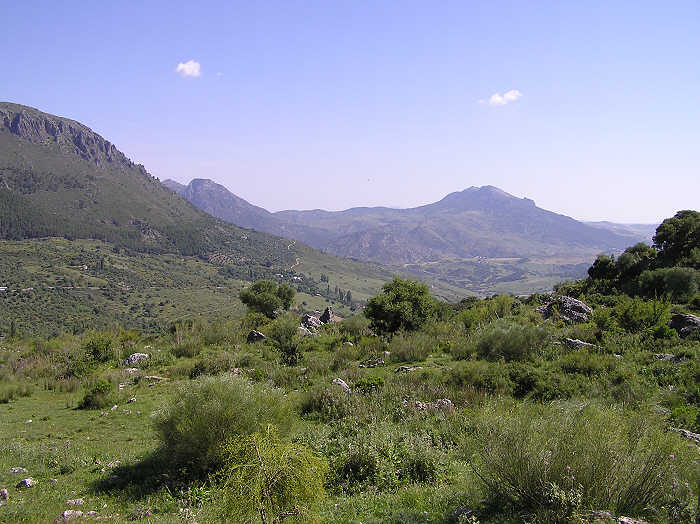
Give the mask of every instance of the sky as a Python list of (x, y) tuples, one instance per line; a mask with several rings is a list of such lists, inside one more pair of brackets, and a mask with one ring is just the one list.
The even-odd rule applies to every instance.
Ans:
[(193, 178), (211, 178), (252, 203), (272, 210), (318, 208), (336, 210), (357, 206), (411, 207), (428, 203), (471, 186), (494, 185), (518, 197), (530, 197), (541, 207), (581, 219), (654, 224), (681, 209), (700, 209), (700, 2), (602, 2), (354, 1), (88, 2), (3, 2), (0, 38), (0, 98), (80, 121), (99, 133), (156, 177), (186, 183)]

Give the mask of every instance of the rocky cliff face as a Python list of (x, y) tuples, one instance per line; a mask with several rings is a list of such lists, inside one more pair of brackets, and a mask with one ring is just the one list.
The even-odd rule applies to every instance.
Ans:
[(33, 143), (53, 146), (63, 152), (74, 154), (97, 165), (110, 164), (122, 164), (128, 168), (135, 165), (111, 143), (87, 127), (73, 120), (46, 114), (30, 107), (9, 103), (0, 103), (0, 132), (7, 132)]

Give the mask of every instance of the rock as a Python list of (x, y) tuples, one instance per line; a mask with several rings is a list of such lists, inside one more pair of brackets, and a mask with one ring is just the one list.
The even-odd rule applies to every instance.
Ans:
[(22, 467), (14, 467), (10, 469), (10, 472), (13, 474), (20, 474), (27, 473), (27, 469), (26, 469)]
[(333, 312), (330, 306), (328, 306), (324, 311), (319, 320), (325, 324), (334, 322), (333, 321), (333, 316), (334, 318)]
[(243, 371), (239, 368), (233, 368), (231, 371), (232, 374), (236, 375), (240, 375), (242, 372)]
[(674, 314), (668, 324), (668, 326), (677, 331), (681, 337), (686, 337), (694, 331), (700, 329), (700, 317), (689, 314)]
[(83, 499), (71, 499), (66, 501), (66, 505), (73, 506), (77, 506), (85, 504)]
[(564, 341), (567, 347), (571, 349), (575, 350), (583, 348), (590, 349), (595, 349), (599, 348), (596, 345), (589, 343), (576, 339), (565, 338)]
[(49, 481), (51, 483), (57, 483), (58, 481), (58, 480), (54, 478), (50, 478)]
[(475, 509), (470, 508), (467, 506), (460, 506), (455, 510), (453, 514), (454, 520), (458, 522), (461, 520), (466, 521), (468, 517), (476, 516), (477, 512)]
[(339, 378), (335, 378), (332, 382), (333, 384), (338, 385), (344, 390), (346, 394), (351, 394), (351, 390), (349, 386), (348, 386), (346, 382)]
[(354, 347), (354, 344), (351, 342), (347, 341), (343, 343), (344, 346), (353, 347)]
[(125, 360), (124, 365), (129, 367), (133, 367), (133, 366), (143, 362), (150, 358), (149, 354), (143, 353), (133, 353)]
[(25, 424), (31, 424), (33, 422), (32, 419), (29, 419), (25, 421)]
[(695, 433), (688, 430), (677, 428), (670, 427), (669, 430), (678, 433), (684, 437), (694, 441), (696, 444), (700, 445), (700, 433)]
[(120, 461), (116, 460), (117, 461), (113, 461), (106, 464), (106, 467), (112, 469), (118, 467), (121, 463)]
[(319, 336), (317, 335), (319, 334), (303, 325), (298, 327), (297, 331), (298, 335), (303, 337), (310, 336)]
[(648, 522), (642, 519), (633, 518), (631, 517), (621, 516), (618, 520), (618, 524), (648, 524)]
[(117, 405), (113, 405), (110, 409), (110, 411), (114, 411), (118, 409), (118, 406)]
[(83, 516), (83, 512), (78, 510), (65, 510), (61, 515), (54, 520), (54, 524), (64, 522), (70, 521), (79, 518)]
[(129, 397), (128, 403), (132, 403), (136, 402), (136, 398), (135, 397), (131, 397), (130, 399)]
[(360, 367), (358, 368), (376, 368), (377, 366), (384, 365), (385, 361), (381, 358), (377, 358), (375, 359), (370, 359), (366, 360), (358, 366)]
[(582, 515), (583, 519), (588, 522), (592, 522), (594, 524), (604, 524), (609, 522), (614, 519), (613, 515), (609, 511), (601, 510), (593, 510), (586, 514)]
[(97, 516), (98, 514), (98, 512), (94, 510), (93, 510), (86, 512), (86, 515), (91, 516)]
[(35, 486), (37, 483), (37, 481), (30, 477), (29, 477), (20, 481), (16, 486), (16, 488), (20, 489), (25, 488), (29, 488)]
[(567, 323), (583, 323), (588, 321), (589, 316), (592, 312), (591, 308), (581, 301), (567, 296), (555, 296), (546, 304), (538, 307), (535, 311), (540, 314), (546, 319), (550, 318), (556, 313), (563, 320)]
[(261, 332), (256, 330), (251, 330), (247, 337), (247, 343), (253, 343), (261, 341), (266, 339), (266, 336), (262, 333)]
[(128, 374), (138, 373), (140, 370), (137, 368), (135, 368), (131, 367), (133, 368), (128, 368), (124, 369), (124, 372)]
[(425, 402), (414, 400), (405, 399), (402, 404), (406, 407), (413, 407), (421, 411), (439, 411), (454, 412), (455, 408), (453, 402), (449, 399), (439, 399), (434, 402)]
[(411, 367), (403, 365), (398, 367), (395, 371), (395, 373), (403, 373), (412, 372), (423, 369), (423, 367)]
[(664, 353), (666, 354), (654, 354), (654, 357), (661, 361), (670, 362), (674, 364), (682, 363), (688, 359), (685, 357)]
[(314, 330), (317, 328), (321, 327), (322, 323), (320, 319), (314, 316), (309, 314), (305, 314), (302, 318), (301, 322), (302, 326), (303, 326), (310, 330)]
[(8, 489), (0, 489), (0, 500), (5, 501), (7, 501), (9, 498), (9, 494), (7, 490)]

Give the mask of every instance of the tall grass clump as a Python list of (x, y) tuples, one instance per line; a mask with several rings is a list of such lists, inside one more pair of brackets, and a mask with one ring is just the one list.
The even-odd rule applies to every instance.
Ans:
[(520, 324), (508, 319), (499, 319), (485, 326), (472, 335), (466, 347), (459, 348), (459, 352), (455, 354), (455, 358), (468, 358), (470, 354), (487, 360), (494, 361), (502, 359), (506, 361), (525, 360), (544, 348), (552, 340), (548, 328), (526, 324)]
[(283, 435), (288, 431), (294, 422), (294, 415), (290, 404), (281, 390), (250, 382), (246, 379), (232, 374), (226, 374), (219, 376), (202, 376), (179, 387), (170, 401), (155, 414), (155, 428), (167, 455), (175, 462), (203, 472), (217, 469), (223, 463), (222, 446), (229, 440), (254, 433), (270, 425), (276, 426)]
[(475, 435), (476, 448), (471, 462), (476, 474), (483, 482), (491, 499), (499, 505), (509, 504), (514, 510), (537, 516), (543, 521), (566, 522), (585, 511), (605, 509), (619, 515), (654, 516), (665, 520), (669, 516), (651, 515), (655, 511), (666, 511), (670, 513), (690, 507), (691, 501), (678, 496), (677, 486), (691, 486), (698, 480), (698, 453), (675, 435), (667, 433), (651, 416), (647, 417), (639, 413), (629, 414), (620, 410), (589, 405), (536, 405), (526, 403), (509, 409), (498, 407), (488, 412), (477, 424)]

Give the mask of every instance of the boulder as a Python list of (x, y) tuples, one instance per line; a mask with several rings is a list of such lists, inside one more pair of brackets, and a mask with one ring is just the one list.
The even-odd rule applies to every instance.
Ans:
[(668, 430), (678, 433), (682, 436), (693, 441), (700, 446), (700, 433), (695, 433), (685, 429), (669, 427)]
[(125, 360), (124, 365), (131, 368), (133, 366), (145, 361), (151, 357), (145, 353), (133, 353)]
[(347, 395), (351, 394), (351, 390), (350, 388), (345, 381), (339, 378), (335, 378), (331, 383), (339, 386), (344, 390)]
[(314, 330), (320, 327), (322, 324), (321, 320), (317, 317), (309, 314), (305, 314), (302, 318), (301, 323), (302, 326), (310, 330)]
[(16, 485), (16, 489), (29, 488), (35, 486), (37, 483), (37, 481), (30, 477), (27, 478), (22, 480)]
[(26, 469), (22, 467), (14, 467), (10, 469), (10, 472), (13, 474), (20, 474), (27, 473), (27, 469)]
[(681, 337), (686, 337), (694, 331), (700, 329), (700, 317), (689, 314), (674, 314), (668, 324), (668, 326), (677, 331)]
[(546, 304), (538, 307), (535, 311), (540, 313), (546, 320), (557, 314), (559, 318), (570, 324), (575, 323), (583, 323), (588, 321), (589, 315), (593, 312), (591, 308), (581, 301), (568, 296), (555, 296)]
[(8, 489), (0, 489), (0, 501), (7, 501), (9, 498), (9, 494), (7, 490)]
[(328, 306), (324, 311), (319, 320), (323, 323), (325, 324), (334, 322), (333, 321), (334, 315), (332, 310), (330, 306)]
[(297, 334), (300, 336), (304, 337), (311, 336), (318, 336), (318, 334), (314, 330), (310, 329), (303, 325), (300, 325), (297, 330)]
[(58, 523), (65, 522), (81, 518), (83, 516), (83, 512), (78, 510), (65, 510), (61, 515), (54, 520), (54, 524)]
[(403, 401), (403, 405), (407, 407), (413, 407), (421, 411), (437, 411), (454, 412), (455, 408), (454, 403), (450, 399), (444, 398), (446, 399), (439, 399), (434, 402), (424, 402), (416, 400), (412, 401), (407, 399)]
[(262, 333), (261, 332), (256, 330), (251, 330), (247, 337), (247, 343), (253, 343), (261, 341), (266, 339), (266, 336)]
[(571, 349), (575, 350), (583, 348), (590, 349), (595, 349), (599, 348), (596, 345), (589, 343), (576, 339), (565, 338), (564, 341), (567, 347)]
[(66, 505), (71, 506), (80, 506), (84, 504), (84, 500), (82, 499), (71, 499), (66, 501)]

